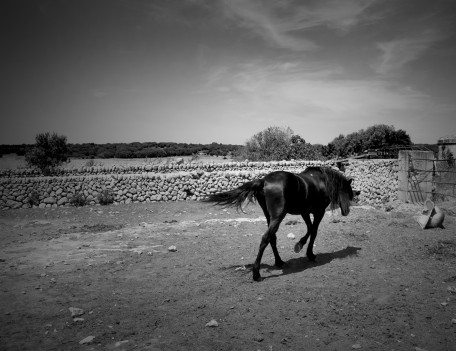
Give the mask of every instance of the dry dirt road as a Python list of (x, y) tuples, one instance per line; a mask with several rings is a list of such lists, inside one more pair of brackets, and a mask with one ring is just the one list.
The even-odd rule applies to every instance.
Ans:
[[(13, 210), (0, 212), (0, 350), (355, 350), (456, 350), (456, 204), (446, 205), (445, 229), (422, 230), (412, 216), (419, 214), (420, 207), (401, 206), (389, 212), (370, 208), (354, 208), (348, 218), (328, 213), (323, 220), (316, 242), (317, 261), (313, 264), (302, 254), (293, 253), (293, 245), (305, 232), (305, 225), (300, 217), (287, 216), (278, 232), (278, 247), (286, 266), (280, 270), (273, 266), (274, 259), (269, 247), (265, 252), (261, 271), (264, 281), (252, 282), (251, 266), (266, 224), (258, 205), (249, 205), (245, 214), (196, 202), (177, 202), (96, 207)], [(287, 238), (288, 233), (295, 233), (296, 239)], [(178, 251), (167, 250), (174, 245)]]

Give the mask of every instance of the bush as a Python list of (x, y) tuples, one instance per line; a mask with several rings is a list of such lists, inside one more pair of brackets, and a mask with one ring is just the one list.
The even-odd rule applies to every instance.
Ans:
[(445, 158), (447, 159), (447, 163), (449, 167), (454, 167), (455, 165), (455, 159), (453, 153), (449, 150), (447, 150), (446, 153)]
[(40, 203), (40, 198), (39, 194), (36, 190), (32, 190), (28, 197), (28, 202), (30, 206), (38, 206)]
[(85, 197), (82, 193), (77, 193), (72, 196), (70, 200), (70, 204), (74, 206), (79, 207), (86, 205), (87, 201)]
[(238, 159), (241, 158), (249, 159), (251, 161), (262, 161), (283, 160), (288, 158), (289, 149), (291, 144), (291, 138), (294, 132), (289, 128), (283, 128), (274, 126), (266, 129), (256, 134), (247, 141), (244, 148), (240, 152)]
[(34, 147), (26, 153), (25, 158), (28, 166), (38, 168), (44, 175), (48, 175), (54, 172), (56, 167), (60, 166), (64, 162), (68, 160), (68, 156), (69, 150), (65, 136), (60, 136), (55, 133), (51, 134), (48, 132), (44, 133), (36, 134), (36, 143)]
[(266, 129), (256, 134), (248, 140), (243, 148), (239, 149), (235, 159), (239, 160), (243, 160), (247, 159), (251, 161), (275, 161), (295, 159), (319, 160), (324, 159), (321, 145), (313, 145), (305, 142), (303, 138), (295, 134), (292, 129), (288, 127), (285, 128), (273, 126)]
[(108, 205), (113, 203), (114, 201), (114, 197), (113, 192), (107, 189), (103, 189), (97, 196), (98, 202), (102, 205)]
[(411, 145), (411, 140), (409, 135), (405, 131), (400, 129), (396, 131), (394, 127), (382, 124), (370, 126), (365, 130), (362, 129), (357, 132), (352, 133), (345, 136), (341, 134), (337, 137), (324, 148), (324, 156), (332, 158), (343, 158), (355, 155), (360, 154), (369, 149), (378, 149), (395, 146), (404, 146)]

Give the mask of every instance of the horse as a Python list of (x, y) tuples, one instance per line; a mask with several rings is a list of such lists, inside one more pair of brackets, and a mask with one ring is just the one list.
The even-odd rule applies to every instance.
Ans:
[[(310, 238), (306, 253), (309, 261), (315, 261), (316, 255), (312, 252), (319, 225), (329, 205), (332, 211), (339, 207), (343, 216), (347, 216), (350, 211), (350, 206), (355, 194), (351, 185), (353, 179), (348, 179), (340, 172), (328, 167), (309, 167), (299, 174), (283, 171), (275, 171), (268, 174), (264, 178), (251, 180), (232, 190), (208, 195), (202, 201), (225, 207), (234, 207), (242, 212), (242, 205), (247, 199), (247, 204), (256, 201), (261, 207), (266, 218), (268, 227), (261, 239), (258, 253), (252, 269), (254, 281), (262, 281), (260, 273), (260, 265), (264, 250), (270, 243), (275, 259), (275, 266), (282, 268), (285, 264), (278, 253), (276, 233), (286, 214), (301, 215), (307, 226), (307, 233), (294, 245), (294, 252), (299, 253)], [(309, 215), (313, 213), (313, 223)]]

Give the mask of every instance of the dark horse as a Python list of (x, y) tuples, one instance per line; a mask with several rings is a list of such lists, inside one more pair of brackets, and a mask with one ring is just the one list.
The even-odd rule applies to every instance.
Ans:
[[(314, 261), (316, 257), (313, 252), (313, 247), (319, 225), (325, 213), (326, 208), (330, 205), (332, 210), (340, 207), (342, 215), (347, 216), (350, 210), (350, 204), (353, 199), (354, 194), (351, 186), (352, 180), (345, 177), (342, 173), (327, 167), (309, 167), (299, 174), (295, 174), (283, 171), (277, 171), (270, 173), (263, 178), (250, 181), (233, 190), (210, 195), (203, 200), (227, 207), (235, 207), (242, 210), (242, 205), (246, 199), (250, 202), (255, 199), (261, 207), (267, 220), (268, 229), (262, 237), (257, 257), (253, 266), (253, 279), (257, 281), (261, 280), (259, 269), (263, 253), (267, 245), (271, 245), (275, 259), (276, 267), (282, 267), (284, 263), (279, 255), (276, 244), (277, 240), (276, 233), (286, 214), (301, 215), (307, 226), (307, 232), (294, 247), (294, 251), (299, 253), (310, 237), (307, 249), (307, 256), (309, 260)], [(309, 214), (313, 214), (313, 224)]]

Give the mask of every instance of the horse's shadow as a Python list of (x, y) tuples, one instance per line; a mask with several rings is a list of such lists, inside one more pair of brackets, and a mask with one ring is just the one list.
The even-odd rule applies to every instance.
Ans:
[[(322, 266), (329, 263), (335, 259), (342, 259), (348, 257), (357, 255), (359, 250), (362, 248), (349, 246), (344, 249), (338, 251), (327, 253), (318, 253), (315, 261), (310, 261), (307, 257), (303, 257), (295, 258), (288, 260), (283, 267), (278, 267), (262, 263), (260, 266), (260, 269), (264, 269), (268, 274), (277, 271), (282, 271), (282, 274), (272, 274), (264, 276), (263, 275), (263, 279), (273, 278), (290, 274), (298, 273), (309, 269), (317, 267)], [(245, 265), (245, 272), (251, 272), (254, 264)]]

